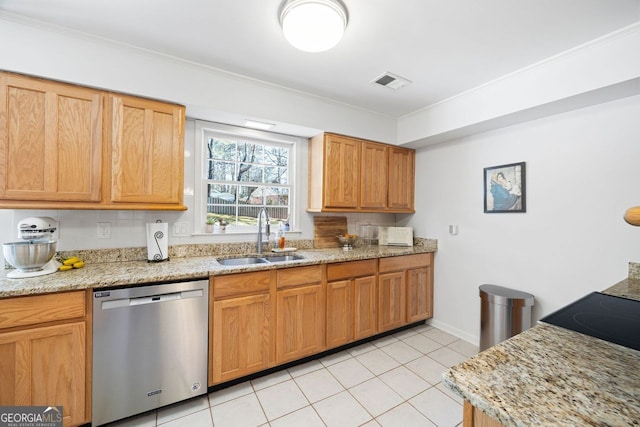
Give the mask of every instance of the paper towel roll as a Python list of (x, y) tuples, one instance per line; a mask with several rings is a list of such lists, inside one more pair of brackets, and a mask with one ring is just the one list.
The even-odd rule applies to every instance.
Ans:
[(157, 222), (155, 223), (146, 223), (148, 262), (158, 262), (168, 260), (168, 223)]

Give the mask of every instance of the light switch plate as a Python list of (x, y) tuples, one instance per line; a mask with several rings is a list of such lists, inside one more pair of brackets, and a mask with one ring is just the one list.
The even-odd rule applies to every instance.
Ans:
[(189, 223), (185, 222), (177, 222), (173, 224), (173, 235), (176, 236), (187, 236), (189, 235), (188, 226), (189, 228)]

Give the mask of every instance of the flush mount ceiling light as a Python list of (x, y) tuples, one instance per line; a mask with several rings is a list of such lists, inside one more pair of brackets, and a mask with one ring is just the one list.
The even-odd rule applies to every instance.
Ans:
[(287, 41), (295, 47), (306, 52), (321, 52), (331, 49), (341, 40), (348, 21), (348, 15), (345, 5), (339, 0), (285, 0), (282, 4), (280, 10), (280, 23)]

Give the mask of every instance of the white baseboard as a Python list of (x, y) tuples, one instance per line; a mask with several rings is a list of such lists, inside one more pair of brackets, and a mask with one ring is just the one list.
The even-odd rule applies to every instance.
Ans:
[(426, 321), (426, 323), (470, 343), (477, 346), (479, 345), (479, 335), (473, 335), (469, 334), (464, 331), (432, 318)]

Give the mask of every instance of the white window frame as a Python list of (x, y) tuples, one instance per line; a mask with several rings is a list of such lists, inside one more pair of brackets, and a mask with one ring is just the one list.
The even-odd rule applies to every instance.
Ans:
[[(290, 220), (294, 229), (299, 216), (296, 207), (296, 178), (298, 166), (297, 161), (296, 144), (307, 140), (299, 137), (263, 131), (207, 121), (195, 120), (194, 150), (195, 154), (195, 171), (196, 175), (194, 184), (194, 234), (205, 234), (207, 184), (210, 182), (207, 178), (205, 146), (208, 135), (229, 138), (237, 137), (245, 141), (261, 144), (285, 145), (289, 147), (289, 185), (289, 206)], [(228, 229), (226, 234), (238, 235), (249, 234), (255, 234), (257, 230), (238, 230)]]

